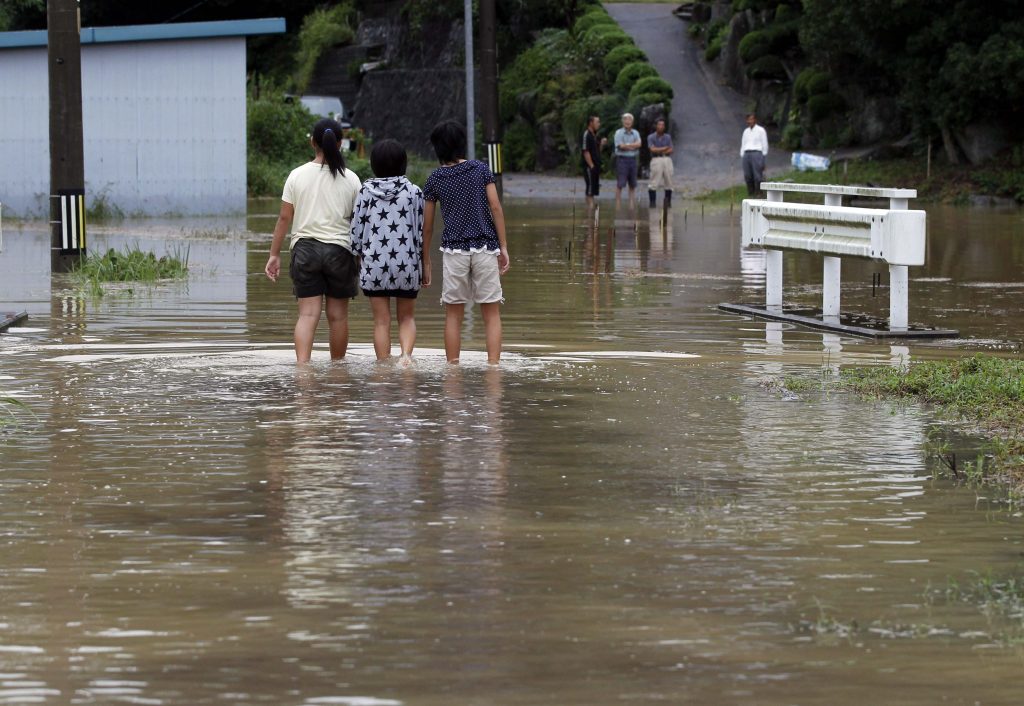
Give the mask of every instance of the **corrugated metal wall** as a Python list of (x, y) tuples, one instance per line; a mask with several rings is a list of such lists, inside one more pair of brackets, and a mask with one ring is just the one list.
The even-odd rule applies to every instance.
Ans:
[[(83, 115), (87, 204), (100, 196), (127, 214), (228, 214), (245, 212), (246, 173), (245, 38), (226, 38), (88, 45), (82, 47)], [(48, 85), (45, 48), (0, 50), (0, 202), (19, 215), (46, 216), (49, 179), (48, 123)]]

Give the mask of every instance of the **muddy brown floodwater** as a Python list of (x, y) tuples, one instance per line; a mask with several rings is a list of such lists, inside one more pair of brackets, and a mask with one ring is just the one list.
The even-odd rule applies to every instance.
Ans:
[[(367, 301), (353, 306), (353, 353), (342, 365), (328, 362), (323, 330), (309, 370), (295, 370), (289, 336), (295, 312), (286, 282), (273, 285), (261, 275), (269, 239), (245, 237), (246, 222), (130, 222), (93, 234), (93, 249), (132, 244), (159, 251), (189, 246), (190, 280), (86, 299), (50, 280), (45, 232), (6, 224), (0, 274), (2, 308), (29, 310), (28, 325), (0, 336), (0, 394), (26, 404), (0, 432), (0, 703), (197, 704), (492, 705), (663, 703), (853, 704), (1020, 703), (1022, 619), (944, 596), (948, 583), (1021, 574), (1024, 519), (976, 491), (938, 480), (927, 440), (936, 433), (969, 450), (978, 441), (958, 437), (929, 410), (811, 392), (795, 396), (763, 382), (784, 375), (819, 376), (846, 365), (889, 365), (974, 351), (1016, 352), (1024, 333), (1024, 219), (1020, 211), (929, 209), (929, 265), (911, 271), (911, 320), (962, 329), (960, 341), (884, 345), (723, 314), (720, 301), (761, 301), (764, 258), (740, 248), (737, 213), (680, 202), (665, 228), (643, 209), (637, 224), (605, 214), (595, 232), (571, 204), (507, 205), (513, 268), (505, 280), (505, 360), (499, 370), (483, 364), (481, 321), (467, 318), (465, 365), (449, 369), (441, 355), (442, 313), (430, 289), (418, 301), (418, 363), (409, 371), (373, 363)], [(872, 263), (853, 263), (844, 270), (844, 309), (885, 314), (886, 292), (871, 296)], [(818, 258), (787, 255), (786, 299), (814, 303), (821, 278)], [(268, 233), (273, 220), (254, 212), (247, 227)]]

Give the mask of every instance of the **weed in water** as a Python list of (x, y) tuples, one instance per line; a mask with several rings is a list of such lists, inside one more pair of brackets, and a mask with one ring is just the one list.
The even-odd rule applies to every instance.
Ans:
[(187, 278), (190, 247), (178, 248), (173, 253), (158, 258), (152, 252), (144, 252), (135, 244), (121, 252), (111, 249), (102, 255), (90, 254), (79, 262), (72, 272), (73, 280), (78, 288), (97, 298), (104, 295), (104, 283), (122, 283), (133, 282), (153, 284), (161, 280), (178, 280)]

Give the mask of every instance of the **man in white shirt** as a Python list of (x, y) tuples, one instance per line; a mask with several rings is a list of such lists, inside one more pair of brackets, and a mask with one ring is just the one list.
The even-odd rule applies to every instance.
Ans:
[(740, 154), (744, 176), (749, 196), (755, 196), (760, 188), (760, 184), (763, 180), (765, 161), (769, 149), (767, 134), (764, 128), (757, 124), (756, 114), (750, 113), (746, 119), (747, 128), (742, 133)]

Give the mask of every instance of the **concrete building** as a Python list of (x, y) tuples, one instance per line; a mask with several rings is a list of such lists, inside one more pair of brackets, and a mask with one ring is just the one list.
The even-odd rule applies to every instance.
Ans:
[[(246, 36), (285, 32), (285, 20), (271, 19), (87, 28), (81, 30), (83, 114), (86, 200), (92, 206), (98, 198), (128, 214), (149, 215), (184, 214), (199, 215), (244, 213), (246, 205)], [(0, 198), (6, 214), (45, 218), (49, 212), (49, 164), (47, 41), (46, 31), (0, 32)]]

